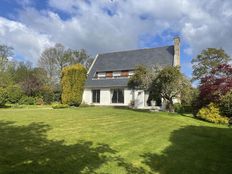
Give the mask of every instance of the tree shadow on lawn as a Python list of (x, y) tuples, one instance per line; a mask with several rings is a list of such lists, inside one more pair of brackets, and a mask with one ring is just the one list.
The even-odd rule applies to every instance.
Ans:
[(127, 161), (116, 154), (118, 153), (106, 144), (100, 144), (94, 145), (93, 142), (87, 141), (82, 141), (76, 144), (70, 145), (65, 145), (63, 141), (48, 140), (46, 136), (46, 132), (51, 129), (48, 125), (35, 123), (24, 126), (20, 126), (14, 125), (14, 122), (0, 122), (0, 173), (8, 174), (12, 173), (33, 174), (37, 173), (62, 174), (87, 173), (92, 174), (97, 173), (96, 170), (100, 168), (103, 164), (107, 164), (109, 162), (116, 162), (117, 166), (123, 168), (127, 174), (142, 174), (147, 172), (141, 168), (134, 167), (131, 163), (125, 162)]
[(9, 122), (0, 122), (0, 173), (21, 173), (25, 174), (34, 173), (47, 173), (51, 174), (64, 173), (80, 173), (85, 171), (87, 173), (94, 173), (94, 170), (100, 167), (104, 163), (108, 161), (107, 153), (116, 153), (108, 145), (104, 144), (100, 144), (94, 147), (92, 142), (83, 141), (77, 144), (71, 145), (65, 145), (63, 141), (58, 141), (48, 140), (45, 133), (50, 129), (48, 125), (34, 123), (26, 126), (16, 126)]
[(148, 153), (145, 154), (141, 157), (144, 157), (144, 163), (149, 166), (152, 171), (157, 172), (161, 174), (205, 174), (209, 173), (222, 174), (227, 174), (231, 173), (232, 169), (232, 129), (224, 128), (207, 127), (199, 126), (188, 126), (175, 131), (171, 135), (170, 140), (172, 144), (163, 151), (162, 154)]

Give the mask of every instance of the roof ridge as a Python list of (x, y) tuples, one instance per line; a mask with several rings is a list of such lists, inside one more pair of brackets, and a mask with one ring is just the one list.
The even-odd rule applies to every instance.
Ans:
[(98, 53), (98, 55), (102, 55), (116, 53), (130, 52), (135, 51), (147, 50), (158, 49), (168, 47), (175, 46), (173, 45), (166, 45), (168, 46), (163, 46), (152, 48), (147, 48), (133, 49), (129, 50), (115, 51), (102, 53)]

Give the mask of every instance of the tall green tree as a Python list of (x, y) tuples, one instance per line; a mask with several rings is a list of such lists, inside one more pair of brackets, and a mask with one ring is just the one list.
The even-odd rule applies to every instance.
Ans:
[(59, 43), (57, 43), (53, 49), (54, 49), (54, 54), (55, 64), (57, 71), (58, 72), (56, 72), (59, 79), (61, 78), (61, 73), (63, 68), (69, 65), (70, 65), (70, 59), (67, 55), (66, 57), (66, 51), (67, 51), (63, 45)]
[(5, 106), (5, 105), (7, 101), (8, 96), (7, 93), (6, 89), (5, 89), (1, 87), (0, 88), (0, 107)]
[(44, 87), (48, 82), (47, 75), (45, 70), (41, 68), (33, 68), (29, 70), (27, 75), (25, 77), (20, 84), (24, 92), (27, 96), (36, 96), (40, 95), (40, 94)]
[(91, 59), (91, 58), (84, 49), (79, 50), (75, 50), (67, 49), (61, 44), (58, 43), (53, 47), (48, 48), (44, 50), (40, 57), (39, 62), (38, 62), (40, 67), (44, 68), (47, 72), (49, 77), (54, 85), (55, 86), (59, 86), (59, 85), (61, 78), (61, 73), (64, 67), (75, 64), (81, 64), (88, 69), (89, 68), (91, 64), (93, 59)]
[(180, 99), (184, 92), (185, 88), (189, 83), (189, 82), (180, 71), (180, 69), (179, 67), (167, 66), (168, 67), (164, 67), (158, 74), (154, 80), (151, 87), (151, 91), (153, 92), (154, 97), (161, 96), (159, 97), (163, 98), (167, 105), (167, 109), (171, 112), (175, 111), (174, 110), (174, 105), (173, 100), (176, 99)]
[(129, 88), (134, 89), (140, 89), (147, 90), (149, 89), (151, 84), (154, 77), (153, 77), (154, 75), (151, 70), (146, 67), (147, 66), (142, 65), (138, 65), (135, 70), (133, 75), (129, 78), (128, 85)]
[(18, 62), (16, 66), (10, 70), (11, 73), (13, 77), (15, 83), (20, 84), (27, 79), (32, 69), (32, 66), (30, 62)]
[(3, 72), (5, 69), (8, 61), (8, 57), (12, 56), (13, 54), (13, 48), (6, 45), (0, 45), (0, 72)]
[(9, 68), (10, 63), (8, 59), (9, 57), (13, 55), (13, 48), (6, 45), (0, 45), (0, 87), (7, 87), (9, 85), (13, 84), (13, 81), (10, 73), (8, 72), (7, 72)]
[(91, 65), (93, 60), (88, 54), (85, 49), (80, 49), (82, 50), (67, 50), (67, 56), (69, 56), (70, 64), (70, 65), (75, 64), (82, 64), (86, 69), (90, 69), (89, 68)]
[(39, 67), (40, 67), (46, 70), (49, 79), (51, 83), (54, 87), (57, 82), (57, 71), (56, 60), (55, 55), (56, 57), (55, 48), (51, 47), (52, 48), (46, 48), (42, 53), (40, 57), (39, 62), (38, 61)]
[[(143, 65), (138, 65), (135, 70), (133, 75), (129, 78), (128, 83), (128, 88), (133, 89), (131, 90), (141, 89), (147, 91), (149, 91), (149, 96), (147, 102), (148, 105), (151, 105), (151, 101), (154, 100), (151, 89), (151, 86), (154, 79), (157, 75), (160, 70), (161, 67), (157, 66), (149, 67), (147, 67)], [(158, 99), (160, 99), (159, 97)], [(157, 101), (157, 98), (156, 99)]]
[(204, 50), (197, 56), (198, 57), (192, 59), (192, 63), (193, 73), (192, 72), (193, 78), (191, 79), (195, 80), (199, 80), (204, 77), (208, 75), (209, 75), (213, 68), (215, 68), (220, 65), (223, 64), (227, 64), (231, 59), (227, 53), (222, 49), (213, 48), (209, 48)]
[(11, 85), (6, 88), (6, 89), (8, 97), (8, 100), (7, 101), (14, 104), (19, 102), (19, 101), (22, 97), (23, 96), (23, 92), (20, 86), (18, 85)]

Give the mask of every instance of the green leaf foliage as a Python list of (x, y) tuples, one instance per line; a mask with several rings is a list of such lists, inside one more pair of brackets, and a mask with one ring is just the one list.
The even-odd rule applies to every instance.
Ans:
[(178, 98), (180, 98), (181, 94), (183, 95), (185, 91), (186, 85), (189, 82), (180, 71), (179, 67), (167, 66), (168, 67), (164, 67), (159, 73), (153, 82), (151, 89), (152, 93), (153, 93), (154, 97), (159, 96), (163, 98), (167, 103), (167, 109), (171, 112), (175, 111), (174, 110), (173, 99)]
[(203, 50), (197, 57), (192, 59), (193, 75), (193, 80), (199, 80), (204, 77), (208, 75), (209, 75), (210, 71), (214, 68), (221, 64), (227, 64), (231, 59), (228, 54), (227, 55), (223, 49), (212, 48), (208, 48), (208, 49)]
[(138, 65), (135, 70), (133, 75), (129, 78), (128, 85), (129, 88), (132, 89), (138, 89), (149, 90), (149, 89), (151, 86), (152, 82), (156, 76), (159, 72), (160, 68), (159, 66), (154, 66), (151, 68), (149, 68), (143, 65)]
[(8, 57), (12, 56), (13, 54), (13, 48), (6, 45), (0, 45), (0, 72), (6, 71), (5, 70), (6, 66), (8, 62)]
[(64, 68), (62, 72), (62, 78), (61, 82), (62, 90), (62, 96), (61, 96), (63, 105), (64, 104), (67, 104), (71, 106), (78, 106), (80, 105), (82, 101), (82, 97), (84, 89), (84, 86), (86, 78), (87, 71), (84, 67), (84, 66), (80, 64), (76, 64), (76, 65), (69, 66)]
[(23, 91), (21, 89), (18, 85), (10, 85), (12, 86), (8, 86), (6, 90), (7, 90), (8, 98), (8, 102), (13, 104), (18, 103), (20, 99), (21, 99), (23, 95)]
[(174, 106), (175, 113), (176, 112), (181, 114), (186, 113), (192, 113), (193, 108), (192, 107), (191, 105), (184, 105), (179, 103), (175, 103)]
[(7, 96), (8, 98), (7, 94), (7, 91), (3, 88), (0, 87), (0, 107), (5, 105), (7, 101)]
[(40, 91), (40, 95), (43, 99), (44, 103), (49, 104), (51, 104), (54, 100), (55, 96), (54, 95), (53, 89), (50, 87), (52, 86), (47, 85), (43, 86), (43, 87)]
[(26, 96), (24, 96), (20, 99), (19, 104), (24, 105), (35, 105), (36, 101), (34, 97)]
[(220, 103), (219, 107), (222, 114), (228, 117), (232, 117), (232, 89), (231, 91), (226, 94), (226, 95), (222, 97)]
[(57, 103), (53, 103), (52, 106), (53, 109), (62, 109), (70, 107), (66, 104)]
[(128, 82), (128, 87), (132, 89), (143, 89), (147, 88), (146, 82), (145, 81), (146, 77), (148, 77), (150, 72), (149, 71), (144, 65), (140, 65), (138, 66), (137, 66), (135, 70), (134, 75), (131, 76)]

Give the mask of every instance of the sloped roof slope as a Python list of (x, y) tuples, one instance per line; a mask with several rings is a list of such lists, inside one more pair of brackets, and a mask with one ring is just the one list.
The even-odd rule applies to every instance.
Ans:
[(97, 57), (92, 67), (89, 72), (85, 87), (92, 87), (96, 88), (105, 87), (120, 87), (127, 86), (128, 79), (93, 79), (94, 76), (96, 72), (112, 71), (123, 70), (133, 70), (138, 65), (144, 65), (150, 67), (156, 65), (162, 66), (173, 65), (174, 53), (174, 46), (166, 46), (164, 47), (154, 48), (125, 51), (116, 52), (100, 54)]

